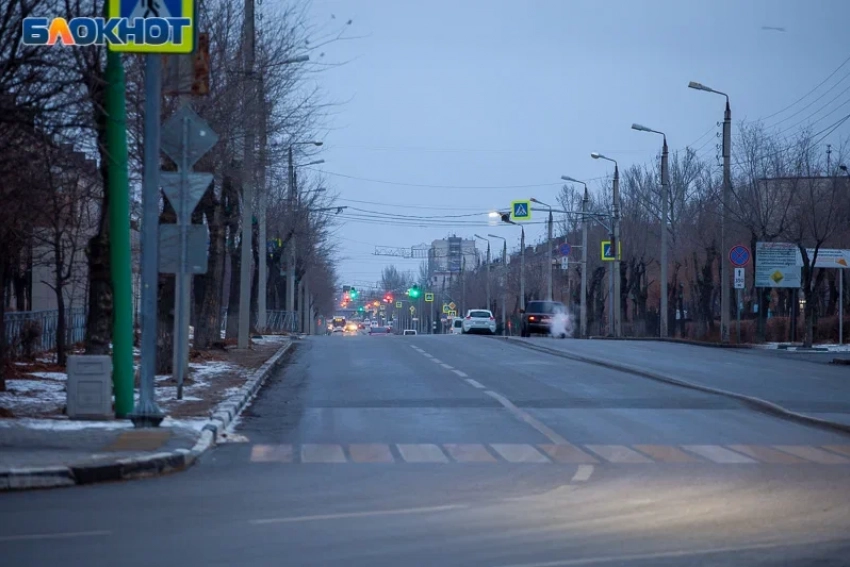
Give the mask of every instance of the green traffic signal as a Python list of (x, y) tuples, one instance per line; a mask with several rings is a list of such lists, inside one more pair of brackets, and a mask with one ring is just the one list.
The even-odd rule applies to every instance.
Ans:
[(414, 285), (409, 291), (408, 295), (412, 298), (418, 298), (420, 295), (420, 290), (418, 286)]
[(358, 293), (357, 290), (353, 287), (351, 287), (350, 290), (350, 295), (351, 299), (355, 299), (358, 297)]

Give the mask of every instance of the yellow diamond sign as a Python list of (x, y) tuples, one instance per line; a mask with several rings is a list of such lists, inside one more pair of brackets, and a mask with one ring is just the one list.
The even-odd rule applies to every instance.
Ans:
[(777, 284), (779, 284), (784, 278), (784, 276), (781, 271), (777, 270), (771, 275), (771, 279)]

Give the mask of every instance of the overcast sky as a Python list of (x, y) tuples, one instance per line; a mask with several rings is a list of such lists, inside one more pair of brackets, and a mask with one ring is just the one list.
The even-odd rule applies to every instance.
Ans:
[[(519, 229), (509, 226), (487, 226), (487, 211), (507, 208), (511, 200), (533, 197), (555, 205), (563, 174), (586, 180), (610, 174), (610, 163), (589, 158), (595, 150), (618, 160), (621, 168), (651, 161), (659, 150), (661, 138), (629, 129), (635, 121), (666, 132), (672, 150), (690, 145), (712, 159), (723, 110), (723, 97), (687, 89), (688, 81), (697, 81), (730, 94), (734, 121), (767, 117), (795, 103), (850, 57), (850, 0), (453, 0), (313, 0), (310, 15), (318, 22), (353, 20), (349, 35), (362, 37), (326, 47), (325, 61), (352, 61), (317, 77), (330, 99), (347, 101), (330, 121), (320, 167), (348, 210), (338, 233), (341, 283), (378, 280), (386, 264), (416, 271), (420, 262), (372, 255), (375, 245), (409, 247), (454, 234), (467, 238), (492, 233), (507, 237), (511, 246), (518, 245)], [(821, 89), (785, 111), (764, 121), (781, 129), (809, 120), (818, 131), (850, 112), (850, 62)], [(374, 218), (376, 212), (435, 218), (419, 221), (386, 223)], [(544, 232), (543, 224), (527, 226), (527, 238), (534, 243)], [(850, 120), (831, 136), (850, 133)], [(842, 80), (830, 93), (815, 101), (827, 89)], [(784, 32), (761, 29), (765, 26), (786, 28)]]

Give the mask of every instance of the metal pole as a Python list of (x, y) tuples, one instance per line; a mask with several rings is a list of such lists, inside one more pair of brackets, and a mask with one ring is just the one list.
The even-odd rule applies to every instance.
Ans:
[(580, 335), (586, 338), (588, 336), (587, 321), (587, 297), (588, 275), (588, 218), (586, 214), (589, 201), (589, 195), (586, 185), (582, 202), (582, 255), (580, 313)]
[(487, 309), (490, 310), (491, 308), (491, 285), (490, 278), (491, 255), (490, 244), (488, 240), (487, 252), (486, 271), (486, 282), (487, 304)]
[[(288, 244), (287, 257), (287, 310), (289, 317), (295, 317), (295, 232), (294, 229)], [(290, 206), (294, 223), (297, 213), (295, 209), (296, 200), (295, 198), (297, 190), (295, 186), (295, 178), (293, 160), (293, 150), (291, 144), (288, 149), (289, 198)], [(292, 331), (295, 329), (294, 323), (289, 330)]]
[[(109, 155), (107, 171), (107, 192), (109, 196), (110, 273), (113, 290), (113, 384), (115, 396), (115, 412), (117, 417), (126, 418), (133, 410), (134, 387), (133, 344), (132, 270), (131, 263), (128, 166), (127, 149), (127, 135), (124, 69), (120, 53), (107, 51), (105, 102), (106, 126), (106, 143)], [(155, 223), (151, 230), (156, 236), (157, 230)]]
[(667, 259), (668, 251), (668, 230), (667, 226), (668, 216), (669, 186), (669, 155), (667, 142), (665, 134), (663, 141), (661, 168), (662, 201), (661, 214), (661, 250), (660, 257), (661, 267), (660, 328), (660, 338), (668, 338), (668, 263)]
[(255, 98), (256, 94), (254, 72), (255, 40), (254, 23), (254, 0), (245, 0), (245, 36), (243, 40), (246, 44), (246, 57), (245, 64), (247, 84), (246, 113), (244, 124), (245, 137), (243, 149), (242, 178), (242, 191), (243, 195), (240, 273), (240, 291), (238, 337), (238, 348), (248, 348), (250, 327), (250, 310), (252, 263), (252, 250), (254, 182), (254, 138)]
[(506, 311), (507, 289), (508, 280), (507, 251), (507, 247), (506, 240), (503, 239), (503, 247), (502, 262), (503, 266), (502, 299), (501, 321), (502, 325), (503, 336), (507, 336), (506, 321)]
[(521, 227), (521, 254), (520, 261), (521, 259), (520, 274), (520, 307), (521, 311), (525, 311), (525, 240), (524, 227)]
[[(721, 246), (722, 254), (725, 255), (729, 249), (727, 241), (726, 216), (729, 209), (729, 200), (731, 189), (731, 109), (728, 97), (726, 97), (726, 106), (724, 116), (722, 153), (723, 151), (723, 179), (721, 225)], [(729, 340), (730, 295), (729, 282), (729, 259), (721, 257), (721, 342), (726, 344)]]
[(614, 256), (614, 278), (613, 282), (614, 304), (614, 337), (622, 337), (621, 317), (622, 319), (621, 298), (621, 285), (619, 244), (620, 238), (620, 206), (619, 183), (619, 173), (618, 166), (615, 164), (613, 187), (613, 211), (614, 215), (613, 224), (612, 252)]
[(175, 277), (176, 281), (173, 338), (172, 365), (172, 374), (177, 384), (177, 399), (182, 399), (184, 373), (187, 356), (185, 355), (188, 330), (188, 325), (186, 319), (189, 276), (188, 272), (188, 225), (191, 220), (188, 204), (188, 119), (184, 118), (182, 122), (182, 151), (180, 167), (180, 180), (178, 225), (180, 238), (179, 249), (180, 259), (179, 270)]
[(740, 289), (736, 289), (736, 313), (737, 339), (737, 343), (740, 344), (741, 342), (741, 336), (740, 317), (741, 305), (740, 307), (741, 300)]
[(144, 166), (142, 197), (141, 267), (141, 334), (140, 397), (130, 417), (136, 427), (157, 427), (165, 416), (155, 402), (154, 387), (156, 367), (157, 337), (157, 303), (159, 268), (158, 264), (159, 178), (160, 158), (161, 58), (160, 54), (147, 54), (145, 58)]
[(547, 262), (548, 266), (547, 277), (547, 300), (552, 301), (553, 299), (553, 262), (552, 262), (554, 253), (553, 248), (553, 216), (551, 208), (549, 209), (547, 239), (548, 247)]
[(839, 316), (839, 345), (843, 345), (843, 277), (844, 269), (839, 269), (839, 310), (838, 308)]
[(260, 181), (258, 199), (259, 247), (258, 284), (258, 312), (257, 327), (260, 332), (265, 332), (267, 323), (267, 300), (268, 264), (267, 241), (267, 207), (266, 166), (267, 154), (266, 101), (261, 79), (261, 92), (257, 94), (261, 105), (260, 134)]
[[(609, 274), (608, 289), (609, 298), (608, 315), (608, 328), (607, 330), (608, 336), (614, 336), (614, 264), (613, 262), (609, 265), (608, 276)], [(613, 229), (613, 218), (612, 223), (609, 233), (609, 239), (613, 245), (614, 244)]]

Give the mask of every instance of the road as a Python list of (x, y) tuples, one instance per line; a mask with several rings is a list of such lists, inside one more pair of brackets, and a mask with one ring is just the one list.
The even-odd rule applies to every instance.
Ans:
[(361, 336), (311, 337), (298, 345), (285, 368), (271, 379), (237, 425), (233, 442), (218, 446), (186, 473), (135, 482), (0, 496), (0, 555), (11, 565), (147, 566), (151, 564), (277, 566), (566, 566), (781, 565), (792, 564), (845, 565), (850, 549), (850, 437), (759, 414), (731, 400), (529, 350), (496, 339), (462, 336), (371, 337)]

